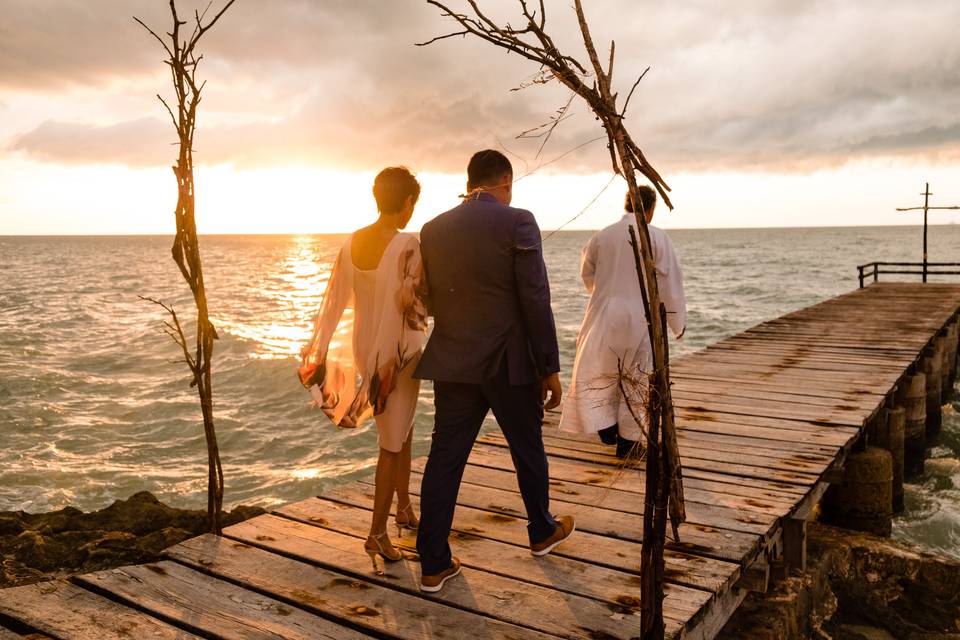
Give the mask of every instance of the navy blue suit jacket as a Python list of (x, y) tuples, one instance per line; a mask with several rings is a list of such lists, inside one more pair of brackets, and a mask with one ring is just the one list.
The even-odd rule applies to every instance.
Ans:
[(550, 289), (543, 257), (540, 230), (533, 215), (528, 211), (503, 205), (489, 194), (480, 193), (427, 223), (421, 231), (421, 249), (428, 287), (428, 307), (435, 320), (434, 328), (415, 373), (416, 378), (447, 382), (481, 384), (495, 377), (500, 371), (505, 357), (510, 385), (523, 385), (538, 382), (548, 375), (559, 371), (559, 357), (555, 325), (550, 303)]

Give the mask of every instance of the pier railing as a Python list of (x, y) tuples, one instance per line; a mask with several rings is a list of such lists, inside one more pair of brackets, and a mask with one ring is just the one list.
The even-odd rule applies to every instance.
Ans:
[(922, 276), (922, 281), (926, 283), (928, 275), (960, 275), (960, 262), (871, 262), (857, 267), (859, 276), (859, 287), (863, 288), (867, 279), (872, 278), (872, 282), (878, 282), (880, 274), (892, 275), (897, 274), (918, 275)]

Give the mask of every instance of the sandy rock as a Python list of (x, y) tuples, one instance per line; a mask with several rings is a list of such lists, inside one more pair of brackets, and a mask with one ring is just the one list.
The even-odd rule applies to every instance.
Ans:
[(960, 460), (952, 458), (934, 458), (932, 459), (927, 459), (924, 464), (924, 470), (926, 474), (941, 476), (952, 476), (956, 474), (960, 474)]

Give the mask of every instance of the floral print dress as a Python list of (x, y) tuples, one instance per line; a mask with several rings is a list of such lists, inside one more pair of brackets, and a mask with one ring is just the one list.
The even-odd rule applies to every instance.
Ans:
[(375, 416), (381, 448), (399, 452), (412, 429), (420, 382), (412, 377), (426, 340), (427, 314), (424, 299), (426, 290), (418, 239), (411, 234), (399, 233), (388, 243), (377, 269), (363, 270), (356, 267), (351, 256), (352, 235), (342, 246), (330, 277), (311, 340), (303, 350), (303, 360), (299, 372), (300, 380), (311, 392), (316, 403), (336, 426), (348, 428), (360, 427), (370, 416)]

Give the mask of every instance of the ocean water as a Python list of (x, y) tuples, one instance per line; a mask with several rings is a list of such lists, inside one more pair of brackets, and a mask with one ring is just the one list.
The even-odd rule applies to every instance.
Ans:
[[(205, 447), (198, 405), (175, 346), (162, 331), (163, 310), (138, 298), (138, 294), (170, 302), (189, 320), (193, 302), (170, 257), (168, 237), (0, 237), (0, 510), (42, 511), (71, 505), (94, 510), (143, 489), (176, 506), (201, 507), (205, 502)], [(210, 236), (201, 239), (211, 313), (220, 334), (214, 362), (215, 414), (226, 478), (226, 503), (270, 506), (304, 498), (367, 473), (376, 461), (376, 436), (373, 428), (337, 431), (312, 407), (296, 376), (298, 350), (306, 339), (342, 236)], [(684, 266), (690, 321), (685, 339), (671, 348), (674, 354), (688, 353), (762, 321), (856, 288), (856, 265), (875, 260), (917, 260), (922, 235), (919, 227), (732, 230), (681, 230), (670, 232)], [(907, 488), (907, 512), (895, 523), (895, 534), (960, 558), (960, 402), (945, 409), (944, 430), (933, 448), (927, 474)], [(550, 274), (565, 375), (569, 374), (577, 332), (587, 298), (579, 280), (579, 252), (591, 232), (559, 232), (543, 245)], [(960, 226), (931, 227), (930, 260), (958, 261)], [(433, 414), (431, 389), (424, 385), (415, 430), (415, 455), (427, 453)]]

